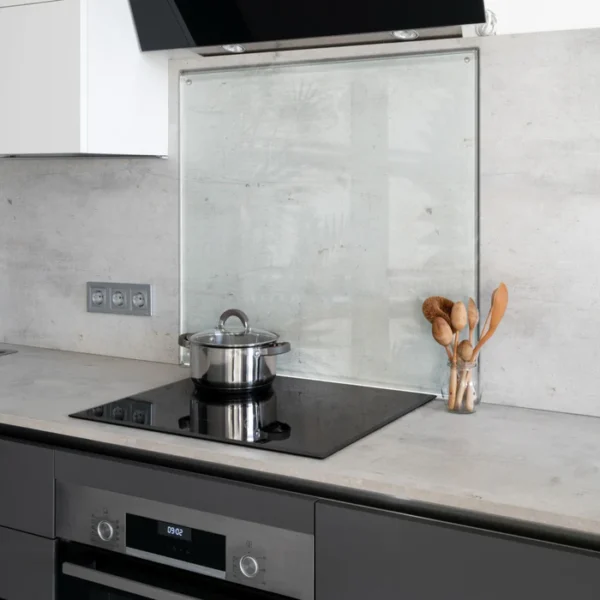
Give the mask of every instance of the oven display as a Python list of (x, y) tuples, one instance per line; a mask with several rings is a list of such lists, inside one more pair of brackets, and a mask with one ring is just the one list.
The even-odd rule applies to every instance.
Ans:
[(158, 533), (161, 535), (173, 538), (190, 542), (192, 541), (192, 530), (189, 528), (169, 523), (162, 522), (158, 521)]
[(174, 559), (226, 573), (226, 536), (188, 527), (172, 522), (167, 522), (134, 515), (127, 513), (126, 518), (126, 549), (142, 552)]

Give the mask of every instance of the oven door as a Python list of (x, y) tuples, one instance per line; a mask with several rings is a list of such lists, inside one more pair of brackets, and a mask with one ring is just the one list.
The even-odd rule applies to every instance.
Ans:
[(228, 582), (112, 552), (108, 552), (73, 543), (61, 543), (59, 550), (60, 560), (58, 578), (58, 600), (284, 600), (282, 596), (263, 592)]

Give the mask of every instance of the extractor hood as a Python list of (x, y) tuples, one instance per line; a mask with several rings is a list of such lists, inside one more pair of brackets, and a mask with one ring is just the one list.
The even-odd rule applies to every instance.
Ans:
[(254, 52), (298, 48), (307, 48), (417, 39), (461, 36), (461, 25), (485, 22), (484, 0), (130, 0), (142, 51), (188, 49), (203, 55), (225, 54), (229, 52)]

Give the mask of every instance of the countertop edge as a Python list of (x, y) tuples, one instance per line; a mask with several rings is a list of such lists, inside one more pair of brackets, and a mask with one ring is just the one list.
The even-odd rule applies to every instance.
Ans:
[(283, 476), (250, 469), (155, 452), (20, 426), (0, 423), (0, 436), (49, 446), (61, 450), (76, 450), (119, 460), (136, 461), (147, 465), (174, 469), (239, 482), (268, 487), (282, 491), (314, 496), (321, 500), (357, 505), (369, 509), (383, 510), (403, 515), (481, 530), (491, 533), (514, 536), (540, 542), (547, 542), (584, 550), (600, 551), (600, 535), (544, 523), (491, 514), (487, 512), (441, 505), (418, 500), (401, 499), (383, 494), (288, 476)]

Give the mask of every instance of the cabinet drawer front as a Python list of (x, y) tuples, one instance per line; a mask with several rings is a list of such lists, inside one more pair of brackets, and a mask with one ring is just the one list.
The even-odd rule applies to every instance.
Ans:
[(0, 525), (49, 538), (54, 538), (54, 451), (49, 449), (29, 444), (0, 439), (0, 480), (3, 484), (0, 496)]
[(180, 506), (303, 533), (313, 534), (314, 530), (314, 498), (299, 494), (282, 492), (259, 486), (235, 482), (188, 472), (143, 465), (115, 459), (101, 458), (84, 453), (56, 451), (56, 481), (75, 484)]
[(521, 538), (380, 511), (362, 509), (339, 504), (318, 502), (316, 509), (315, 541), (316, 547), (316, 600), (362, 600), (376, 596), (378, 600), (397, 600), (401, 598), (424, 600), (454, 599), (469, 600), (528, 600), (532, 599), (557, 600), (572, 598), (579, 600), (597, 600), (600, 587), (600, 555), (553, 544), (541, 543)]
[(53, 541), (8, 529), (0, 528), (0, 598), (8, 600), (55, 600), (55, 542)]

